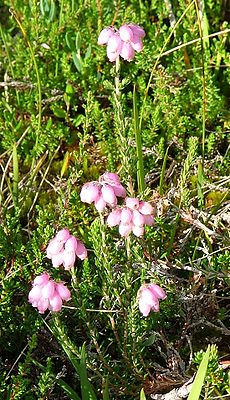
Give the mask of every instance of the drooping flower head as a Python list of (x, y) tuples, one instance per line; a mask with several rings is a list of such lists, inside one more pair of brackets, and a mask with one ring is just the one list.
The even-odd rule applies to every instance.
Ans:
[(100, 33), (98, 39), (98, 45), (107, 45), (107, 56), (112, 63), (120, 56), (125, 60), (129, 61), (133, 60), (135, 55), (135, 51), (138, 52), (142, 51), (143, 45), (142, 40), (145, 35), (145, 31), (138, 25), (131, 23), (122, 25), (117, 31), (114, 27), (108, 27), (103, 29)]
[(119, 226), (119, 232), (121, 236), (126, 237), (132, 232), (135, 236), (140, 237), (144, 235), (144, 229), (145, 225), (153, 226), (154, 221), (153, 212), (153, 208), (150, 203), (140, 200), (136, 198), (126, 197), (125, 202), (125, 206), (116, 208), (110, 212), (107, 219), (107, 223), (109, 227)]
[(165, 292), (161, 287), (156, 284), (152, 283), (148, 284), (145, 284), (141, 286), (138, 292), (138, 296), (139, 308), (140, 311), (145, 317), (149, 315), (150, 311), (159, 312), (159, 300), (165, 300), (167, 296)]
[(84, 184), (81, 190), (80, 195), (81, 201), (85, 202), (89, 204), (94, 203), (95, 207), (96, 207), (97, 211), (101, 212), (108, 206), (112, 208), (117, 205), (117, 197), (126, 197), (126, 191), (120, 182), (120, 177), (115, 173), (109, 172), (105, 173), (99, 177), (98, 181), (88, 182)]
[(64, 266), (65, 270), (70, 270), (74, 265), (77, 256), (80, 260), (84, 260), (87, 256), (87, 250), (82, 242), (78, 239), (71, 235), (69, 231), (66, 228), (59, 231), (53, 239), (49, 243), (46, 250), (47, 257), (52, 260), (53, 267), (58, 267), (62, 265)]
[(61, 282), (56, 282), (50, 278), (49, 273), (43, 273), (35, 278), (33, 282), (33, 286), (29, 293), (28, 298), (29, 304), (30, 302), (34, 308), (35, 306), (42, 315), (47, 309), (53, 312), (57, 312), (61, 310), (63, 303), (63, 301), (67, 301), (71, 299), (71, 295), (69, 289)]

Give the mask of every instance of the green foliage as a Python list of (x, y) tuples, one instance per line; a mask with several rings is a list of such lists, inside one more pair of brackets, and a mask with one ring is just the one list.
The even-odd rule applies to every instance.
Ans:
[[(229, 312), (226, 299), (229, 282), (228, 184), (229, 152), (227, 137), (229, 126), (228, 94), (229, 72), (227, 5), (213, 0), (197, 1), (198, 7), (203, 6), (200, 27), (195, 3), (185, 4), (183, 0), (161, 1), (93, 1), (41, 0), (37, 1), (7, 0), (0, 7), (0, 44), (2, 49), (0, 67), (0, 169), (0, 393), (3, 399), (68, 398), (73, 399), (104, 398), (144, 399), (148, 394), (169, 391), (163, 382), (180, 379), (192, 344), (198, 350), (206, 347), (207, 342), (219, 341), (219, 354), (227, 352), (224, 341)], [(98, 178), (105, 171), (118, 172), (129, 196), (151, 201), (155, 211), (155, 225), (147, 228), (144, 238), (120, 238), (117, 227), (108, 228), (106, 223), (107, 214), (99, 217), (93, 206), (81, 203), (79, 193), (84, 183)], [(143, 49), (131, 63), (122, 61), (114, 65), (107, 60), (105, 47), (96, 45), (98, 34), (106, 26), (119, 26), (130, 21), (142, 25), (146, 32)], [(42, 318), (27, 300), (33, 278), (44, 271), (71, 287), (72, 299), (63, 308), (59, 316), (48, 314)], [(46, 246), (55, 233), (64, 226), (86, 244), (89, 256), (87, 260), (77, 261), (73, 272), (53, 268), (45, 253)], [(219, 397), (229, 393), (227, 372), (220, 368), (217, 349), (212, 344), (201, 398)], [(140, 284), (156, 281), (167, 290), (167, 300), (161, 303), (161, 312), (143, 318), (139, 312), (137, 296)], [(213, 303), (207, 307), (196, 297), (214, 298)], [(204, 354), (200, 350), (193, 361), (199, 365)], [(200, 41), (200, 30), (213, 36)], [(210, 333), (204, 322), (212, 324)]]

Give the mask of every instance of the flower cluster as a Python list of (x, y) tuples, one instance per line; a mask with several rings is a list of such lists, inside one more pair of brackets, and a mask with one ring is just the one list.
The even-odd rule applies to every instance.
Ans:
[(64, 229), (60, 230), (56, 235), (49, 243), (46, 250), (47, 257), (52, 260), (53, 267), (57, 267), (63, 264), (65, 270), (70, 270), (74, 265), (76, 258), (76, 256), (82, 260), (84, 260), (87, 256), (87, 251), (83, 243), (72, 235), (69, 233), (68, 229)]
[(94, 203), (95, 207), (96, 207), (97, 211), (102, 212), (108, 204), (109, 207), (115, 207), (117, 204), (117, 197), (126, 197), (126, 192), (125, 188), (121, 185), (119, 176), (115, 173), (108, 172), (100, 176), (98, 181), (89, 182), (83, 185), (80, 194), (81, 201), (89, 204)]
[(51, 280), (48, 273), (43, 273), (35, 278), (33, 283), (33, 287), (30, 291), (28, 297), (29, 302), (31, 303), (33, 307), (37, 307), (39, 312), (39, 313), (43, 314), (48, 308), (51, 311), (56, 312), (60, 311), (62, 306), (63, 301), (67, 301), (70, 300), (71, 296), (70, 292), (66, 286), (62, 282), (58, 282), (58, 283), (53, 280)]
[(135, 55), (135, 51), (140, 52), (143, 47), (142, 39), (145, 35), (145, 31), (138, 25), (130, 23), (122, 25), (117, 31), (114, 27), (108, 27), (102, 30), (99, 35), (98, 40), (98, 45), (107, 45), (107, 55), (110, 61), (113, 62), (120, 56), (125, 60), (129, 61), (133, 60)]
[(140, 201), (136, 198), (127, 197), (125, 200), (125, 207), (116, 208), (108, 215), (107, 222), (108, 226), (113, 227), (119, 225), (119, 232), (121, 236), (126, 237), (132, 232), (135, 236), (139, 237), (144, 234), (144, 225), (153, 225), (154, 219), (152, 215), (153, 211), (153, 207), (149, 203), (144, 201)]
[(152, 310), (155, 312), (159, 312), (159, 299), (164, 300), (167, 296), (163, 289), (159, 286), (156, 284), (152, 283), (150, 284), (146, 284), (142, 285), (138, 292), (139, 302), (139, 307), (140, 311), (145, 317), (149, 315), (150, 311)]

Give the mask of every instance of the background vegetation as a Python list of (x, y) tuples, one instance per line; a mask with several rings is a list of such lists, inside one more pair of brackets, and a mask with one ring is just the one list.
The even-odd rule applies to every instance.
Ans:
[[(229, 70), (229, 11), (225, 0), (163, 1), (55, 0), (5, 0), (0, 6), (0, 88), (1, 92), (0, 109), (0, 220), (0, 392), (3, 399), (66, 399), (80, 393), (78, 361), (83, 359), (85, 350), (88, 377), (98, 398), (107, 393), (110, 399), (136, 399), (143, 387), (147, 398), (180, 387), (193, 373), (209, 343), (216, 344), (207, 372), (202, 398), (211, 399), (229, 395), (228, 370), (221, 368), (221, 362), (229, 359), (229, 220)], [(79, 194), (83, 183), (97, 179), (105, 171), (118, 172), (129, 195), (149, 201), (155, 208), (155, 226), (148, 228), (142, 240), (131, 236), (129, 241), (121, 239), (116, 228), (108, 229), (93, 207), (81, 203)], [(146, 32), (143, 51), (131, 62), (121, 62), (118, 100), (114, 94), (115, 65), (107, 60), (105, 48), (97, 45), (98, 34), (105, 27), (113, 24), (117, 27), (129, 21), (142, 26)], [(71, 289), (72, 298), (59, 314), (40, 315), (27, 301), (33, 278), (46, 270), (53, 278), (64, 280)], [(56, 232), (65, 226), (84, 242), (89, 251), (89, 259), (77, 262), (74, 275), (62, 269), (54, 270), (46, 257), (45, 248)], [(156, 282), (167, 291), (167, 300), (161, 303), (160, 313), (154, 313), (144, 319), (138, 310), (137, 293), (142, 282)], [(140, 193), (137, 176), (136, 126), (140, 128), (144, 166), (145, 190)]]

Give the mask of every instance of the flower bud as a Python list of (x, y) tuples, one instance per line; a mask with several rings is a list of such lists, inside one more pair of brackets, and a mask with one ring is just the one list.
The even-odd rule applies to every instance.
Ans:
[(124, 224), (130, 224), (132, 222), (133, 216), (133, 212), (128, 208), (123, 208), (121, 212), (121, 223)]
[(133, 223), (134, 225), (139, 227), (143, 226), (145, 222), (145, 218), (139, 211), (135, 210), (133, 210)]
[(67, 301), (71, 299), (71, 294), (69, 290), (62, 282), (58, 282), (57, 284), (56, 282), (56, 291), (61, 298), (63, 300)]
[(42, 287), (48, 283), (49, 279), (49, 275), (48, 273), (44, 273), (38, 276), (34, 279), (33, 284), (34, 286), (37, 285), (41, 287)]
[(47, 298), (49, 299), (54, 295), (55, 287), (55, 282), (52, 280), (50, 280), (42, 289), (42, 296), (43, 298)]
[(105, 184), (101, 189), (102, 196), (105, 202), (110, 205), (113, 206), (115, 206), (117, 203), (117, 199), (112, 186)]
[(142, 213), (144, 215), (152, 214), (154, 210), (150, 203), (144, 201), (140, 201), (138, 211)]
[(61, 230), (57, 233), (55, 239), (56, 237), (56, 240), (64, 242), (66, 242), (66, 241), (70, 236), (70, 231), (69, 233), (68, 229), (65, 228)]
[(126, 237), (130, 234), (132, 230), (132, 225), (133, 227), (132, 223), (128, 224), (124, 224), (120, 223), (119, 228), (119, 232), (122, 237)]
[(69, 239), (66, 241), (65, 246), (65, 251), (68, 252), (76, 252), (77, 246), (78, 246), (77, 239), (73, 236), (71, 235)]
[(102, 212), (106, 207), (106, 203), (102, 196), (102, 195), (94, 202), (95, 208), (96, 208), (98, 212)]
[(139, 207), (139, 200), (135, 198), (127, 197), (125, 200), (126, 206), (132, 210), (138, 209)]
[(56, 291), (54, 295), (51, 299), (50, 299), (48, 308), (50, 308), (48, 309), (54, 312), (57, 312), (61, 310), (62, 304), (62, 300), (60, 296)]
[(132, 230), (133, 234), (138, 237), (140, 237), (144, 235), (144, 228), (143, 226), (139, 226), (133, 225)]

